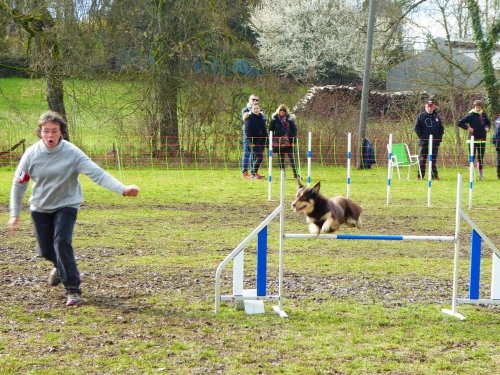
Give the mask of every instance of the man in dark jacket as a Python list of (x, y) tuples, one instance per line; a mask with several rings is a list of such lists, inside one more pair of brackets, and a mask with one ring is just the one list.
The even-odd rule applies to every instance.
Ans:
[(483, 102), (480, 100), (475, 100), (473, 104), (474, 107), (465, 117), (458, 121), (457, 126), (469, 131), (469, 138), (474, 135), (474, 156), (477, 156), (477, 161), (481, 181), (483, 178), (483, 161), (486, 143), (486, 136), (491, 124), (489, 118), (483, 110)]
[(415, 123), (415, 131), (419, 139), (419, 158), (420, 168), (422, 175), (418, 175), (418, 179), (423, 179), (425, 175), (427, 161), (429, 152), (428, 147), (430, 134), (433, 136), (432, 149), (432, 178), (438, 180), (437, 159), (439, 146), (443, 138), (444, 132), (442, 121), (436, 109), (434, 100), (430, 99), (425, 102), (425, 111), (419, 114)]
[(243, 115), (245, 135), (249, 143), (250, 148), (254, 156), (252, 174), (253, 179), (263, 179), (263, 176), (259, 175), (258, 170), (263, 160), (263, 154), (267, 138), (266, 122), (264, 116), (261, 112), (258, 104), (254, 104), (251, 109), (251, 112), (248, 112)]
[[(253, 104), (259, 105), (259, 99), (256, 94), (252, 94), (249, 98), (247, 105), (241, 110), (241, 115), (243, 119), (243, 123), (242, 127), (243, 131), (243, 139), (242, 144), (243, 148), (242, 163), (242, 174), (243, 178), (248, 179), (252, 179), (255, 172), (252, 168), (253, 168), (254, 160), (249, 141), (246, 136), (245, 131), (245, 127), (244, 123), (246, 114), (250, 113), (252, 108)], [(260, 112), (265, 120), (266, 118), (263, 108), (260, 108)], [(250, 174), (249, 170), (250, 168)]]

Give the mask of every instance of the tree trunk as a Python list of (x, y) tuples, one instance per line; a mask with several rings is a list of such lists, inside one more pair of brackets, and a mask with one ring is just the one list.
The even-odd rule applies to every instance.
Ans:
[(62, 115), (65, 120), (66, 118), (66, 114), (64, 102), (63, 80), (59, 78), (49, 74), (46, 80), (46, 96), (48, 104), (50, 110), (57, 112)]
[(167, 64), (163, 65), (157, 75), (157, 100), (161, 150), (161, 154), (173, 156), (179, 152), (179, 140), (177, 107), (178, 95), (178, 79), (179, 75), (178, 68), (178, 63), (176, 58), (172, 58)]

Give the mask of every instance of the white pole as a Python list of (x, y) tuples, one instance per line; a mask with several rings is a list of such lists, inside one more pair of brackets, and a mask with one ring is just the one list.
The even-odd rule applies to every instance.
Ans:
[(388, 155), (388, 163), (387, 184), (387, 196), (386, 205), (388, 206), (390, 203), (390, 189), (392, 174), (392, 134), (393, 133), (389, 134)]
[(268, 158), (268, 201), (271, 201), (272, 183), (272, 170), (273, 150), (272, 142), (273, 138), (273, 133), (271, 130), (269, 133), (269, 138), (268, 149), (269, 149)]
[(466, 319), (463, 315), (457, 312), (457, 299), (458, 279), (460, 243), (460, 232), (461, 210), (461, 201), (462, 179), (462, 174), (459, 173), (457, 177), (457, 188), (456, 207), (455, 230), (454, 258), (453, 269), (453, 278), (452, 301), (452, 309), (442, 309), (442, 312), (455, 317), (461, 320)]
[(308, 135), (308, 150), (307, 157), (308, 165), (308, 169), (307, 186), (310, 187), (311, 181), (311, 169), (312, 149), (312, 132), (309, 132)]
[(278, 306), (273, 306), (273, 309), (280, 317), (285, 318), (289, 316), (283, 311), (282, 304), (283, 296), (282, 292), (283, 286), (283, 254), (284, 226), (285, 217), (284, 206), (284, 170), (281, 171), (280, 196), (280, 206), (278, 207), (280, 211), (280, 222), (279, 255), (279, 267), (278, 290)]
[(470, 136), (470, 145), (469, 166), (469, 209), (472, 209), (472, 195), (473, 191), (474, 171), (474, 136)]
[(279, 273), (278, 286), (279, 306), (279, 310), (283, 312), (282, 305), (282, 298), (283, 276), (283, 251), (284, 229), (285, 214), (284, 211), (284, 172), (282, 169), (281, 173), (280, 196), (280, 205), (281, 209), (280, 214), (280, 227), (279, 250)]
[(453, 274), (452, 301), (452, 309), (442, 309), (442, 312), (455, 317), (461, 320), (466, 319), (463, 315), (457, 312), (457, 300), (458, 278), (459, 265), (460, 239), (460, 223), (462, 215), (461, 214), (461, 201), (462, 179), (462, 175), (459, 173), (457, 177), (456, 215), (455, 220), (455, 238), (454, 251)]
[(492, 252), (492, 260), (491, 293), (491, 299), (500, 299), (500, 256), (493, 251)]
[(431, 207), (431, 197), (432, 177), (432, 167), (433, 163), (432, 158), (432, 154), (433, 136), (431, 135), (429, 136), (428, 147), (428, 166), (427, 170), (428, 176), (428, 186), (427, 203), (427, 207)]
[[(243, 296), (244, 282), (244, 249), (239, 254), (234, 257), (233, 264), (233, 296)], [(237, 301), (234, 307), (238, 310), (244, 310), (244, 301)]]
[(456, 312), (456, 305), (458, 282), (458, 269), (459, 255), (460, 243), (459, 245), (460, 237), (460, 223), (461, 217), (460, 213), (461, 207), (461, 195), (462, 175), (459, 173), (457, 177), (457, 192), (456, 203), (455, 234), (454, 262), (453, 279), (453, 294), (452, 309), (455, 314)]
[(351, 179), (350, 175), (351, 169), (351, 134), (349, 131), (348, 136), (348, 140), (347, 159), (347, 181), (346, 197), (349, 197), (350, 189), (350, 185)]

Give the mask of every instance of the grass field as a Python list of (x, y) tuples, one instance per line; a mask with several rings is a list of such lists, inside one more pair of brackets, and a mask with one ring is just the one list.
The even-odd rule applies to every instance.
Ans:
[[(242, 180), (237, 170), (128, 170), (111, 172), (126, 183), (137, 183), (142, 189), (140, 197), (131, 200), (108, 192), (82, 177), (85, 198), (75, 230), (74, 244), (82, 279), (84, 305), (65, 309), (63, 287), (50, 288), (45, 284), (50, 264), (36, 257), (34, 239), (26, 207), (18, 235), (7, 239), (5, 226), (0, 232), (0, 374), (152, 374), (213, 374), (492, 374), (500, 372), (500, 309), (493, 307), (460, 306), (458, 310), (468, 318), (462, 322), (441, 313), (441, 307), (450, 308), (453, 248), (451, 243), (285, 240), (284, 307), (290, 318), (282, 319), (273, 313), (269, 302), (266, 314), (249, 316), (225, 303), (219, 316), (214, 314), (214, 279), (216, 266), (278, 205), (278, 183), (273, 185), (273, 201), (267, 202), (267, 182)], [(373, 170), (352, 172), (351, 196), (364, 207), (362, 231), (344, 227), (340, 233), (453, 235), (456, 180), (458, 169), (441, 170), (442, 180), (433, 182), (432, 207), (427, 209), (427, 184), (421, 181), (393, 180), (390, 206), (386, 206), (385, 167)], [(486, 179), (474, 185), (473, 209), (466, 211), (495, 244), (499, 245), (500, 202), (494, 168), (486, 169)], [(321, 180), (325, 195), (345, 193), (345, 168), (316, 168), (312, 180)], [(278, 221), (269, 226), (269, 290), (276, 289), (278, 237)], [(463, 223), (459, 294), (466, 296), (469, 228)], [(5, 224), (8, 219), (8, 201), (12, 170), (0, 170), (0, 208)], [(304, 219), (287, 209), (286, 232), (307, 232)], [(482, 296), (487, 297), (491, 270), (490, 252), (484, 248)], [(255, 247), (253, 242), (246, 253), (247, 287), (252, 287)], [(294, 197), (296, 182), (287, 176), (285, 205)], [(231, 293), (231, 269), (224, 276), (223, 293)], [(467, 202), (466, 182), (463, 191), (464, 208)]]

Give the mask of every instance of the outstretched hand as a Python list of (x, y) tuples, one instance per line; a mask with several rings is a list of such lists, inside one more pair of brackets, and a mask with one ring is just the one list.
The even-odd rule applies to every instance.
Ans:
[(128, 196), (135, 197), (139, 194), (140, 190), (136, 185), (128, 185), (130, 186), (126, 186), (124, 191), (123, 194), (124, 196)]
[(10, 236), (14, 236), (19, 224), (19, 217), (11, 217), (8, 222), (8, 235)]

